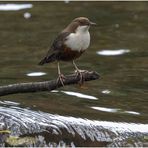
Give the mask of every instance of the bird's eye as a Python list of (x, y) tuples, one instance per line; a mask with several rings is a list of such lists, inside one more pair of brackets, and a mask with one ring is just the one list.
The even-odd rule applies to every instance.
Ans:
[(81, 26), (84, 26), (89, 25), (89, 22), (85, 21), (79, 21)]
[(80, 25), (83, 26), (87, 24), (83, 21), (80, 21)]
[(81, 21), (79, 21), (82, 26), (83, 24), (83, 22)]

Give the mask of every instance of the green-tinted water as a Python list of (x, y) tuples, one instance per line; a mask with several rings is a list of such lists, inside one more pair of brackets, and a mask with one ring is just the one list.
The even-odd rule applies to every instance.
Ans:
[[(38, 66), (37, 64), (45, 54), (57, 34), (74, 18), (80, 16), (86, 16), (98, 24), (98, 27), (92, 28), (90, 29), (91, 35), (91, 45), (87, 52), (76, 61), (80, 69), (93, 70), (99, 72), (101, 76), (100, 80), (85, 83), (85, 90), (76, 85), (72, 86), (67, 86), (58, 90), (57, 92), (44, 92), (12, 95), (1, 97), (1, 101), (8, 101), (17, 102), (24, 106), (50, 113), (63, 115), (67, 115), (92, 119), (113, 121), (130, 122), (147, 123), (148, 104), (147, 101), (147, 62), (147, 50), (148, 38), (147, 27), (148, 21), (147, 17), (148, 7), (148, 2), (71, 2), (67, 3), (63, 2), (27, 2), (33, 5), (33, 7), (29, 9), (25, 9), (17, 11), (0, 11), (0, 66), (1, 71), (0, 76), (0, 85), (4, 85), (21, 82), (40, 81), (50, 80), (57, 77), (57, 67), (56, 63), (48, 64), (44, 66)], [(61, 69), (64, 74), (68, 74), (73, 72), (73, 67), (71, 63), (65, 63), (61, 62)], [(47, 75), (37, 76), (29, 76), (27, 75), (35, 72), (43, 72)], [(90, 96), (84, 96), (81, 94), (88, 95)], [(28, 15), (28, 18), (23, 17)], [(19, 3), (24, 4), (25, 2)]]

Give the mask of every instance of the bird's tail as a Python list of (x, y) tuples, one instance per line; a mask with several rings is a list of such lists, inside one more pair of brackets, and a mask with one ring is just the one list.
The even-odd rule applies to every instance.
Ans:
[(42, 65), (46, 63), (54, 62), (56, 59), (56, 54), (52, 53), (54, 54), (52, 54), (49, 56), (47, 56), (41, 60), (41, 61), (37, 64)]

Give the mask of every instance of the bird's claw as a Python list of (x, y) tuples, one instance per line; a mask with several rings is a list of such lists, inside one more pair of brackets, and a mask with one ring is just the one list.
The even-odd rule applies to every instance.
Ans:
[(57, 85), (59, 82), (63, 85), (61, 86), (64, 86), (64, 81), (66, 77), (62, 74), (59, 74), (58, 78), (57, 79)]
[(76, 76), (76, 77), (80, 77), (80, 82), (79, 80), (80, 85), (84, 83), (84, 77), (83, 73), (87, 71), (85, 70), (75, 70)]

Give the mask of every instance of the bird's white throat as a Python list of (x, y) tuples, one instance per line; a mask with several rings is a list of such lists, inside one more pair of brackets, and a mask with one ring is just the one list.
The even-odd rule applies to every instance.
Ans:
[(90, 41), (89, 26), (79, 26), (76, 30), (76, 32), (75, 33), (71, 33), (67, 38), (66, 43), (65, 41), (66, 47), (67, 45), (70, 49), (71, 47), (71, 50), (76, 51), (80, 51), (85, 50), (89, 47)]

